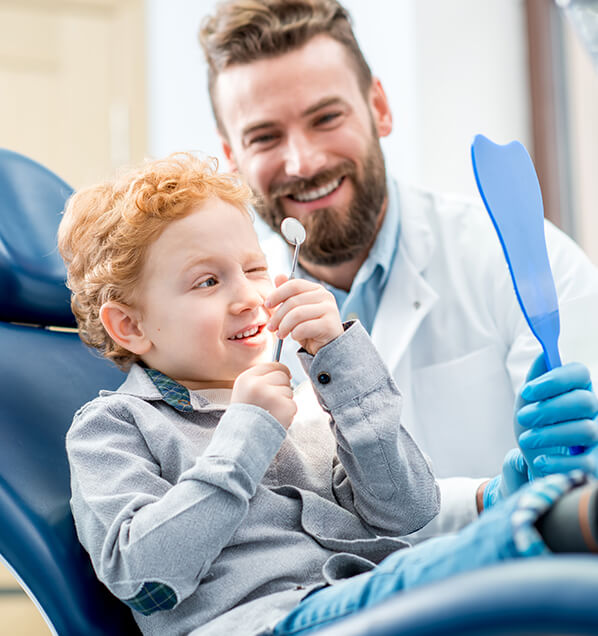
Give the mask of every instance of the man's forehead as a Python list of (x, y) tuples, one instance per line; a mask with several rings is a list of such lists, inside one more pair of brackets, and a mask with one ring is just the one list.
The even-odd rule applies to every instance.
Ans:
[(253, 125), (259, 125), (263, 122), (274, 121), (288, 113), (300, 115), (324, 102), (354, 95), (359, 89), (356, 73), (348, 65), (347, 55), (342, 45), (327, 36), (316, 36), (301, 48), (290, 51), (282, 55), (249, 63), (232, 65), (220, 73), (216, 82), (217, 99), (221, 117), (228, 125), (234, 124), (235, 134)]

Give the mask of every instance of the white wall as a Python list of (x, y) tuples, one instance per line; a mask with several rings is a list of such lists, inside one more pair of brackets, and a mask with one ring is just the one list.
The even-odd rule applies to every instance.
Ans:
[[(473, 134), (481, 132), (500, 144), (516, 139), (530, 147), (523, 4), (520, 0), (346, 0), (344, 4), (353, 16), (356, 34), (374, 73), (381, 78), (393, 107), (395, 130), (383, 143), (389, 166), (401, 178), (433, 189), (476, 193), (468, 153)], [(149, 147), (151, 156), (160, 156), (176, 150), (197, 150), (220, 156), (219, 142), (215, 133), (206, 88), (205, 67), (197, 40), (200, 19), (213, 8), (216, 0), (146, 0), (148, 13)]]
[(216, 0), (146, 0), (147, 15), (148, 105), (148, 146), (151, 157), (159, 157), (175, 151), (187, 150), (202, 151), (211, 155), (220, 155), (220, 147), (213, 122), (207, 91), (206, 68), (197, 38), (201, 18), (216, 4)]

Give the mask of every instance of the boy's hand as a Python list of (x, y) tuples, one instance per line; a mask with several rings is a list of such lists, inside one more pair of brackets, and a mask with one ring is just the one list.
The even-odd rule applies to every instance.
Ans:
[(272, 315), (268, 324), (268, 329), (277, 333), (278, 337), (282, 339), (290, 335), (310, 354), (315, 355), (319, 349), (339, 336), (343, 333), (343, 327), (334, 296), (319, 284), (299, 278), (290, 280), (285, 275), (280, 275), (275, 278), (276, 289), (266, 300), (266, 308), (277, 308)]
[(261, 407), (277, 419), (284, 428), (288, 429), (296, 413), (297, 409), (290, 383), (291, 375), (288, 367), (278, 362), (262, 363), (248, 369), (239, 375), (234, 383), (231, 398), (231, 403), (246, 403)]

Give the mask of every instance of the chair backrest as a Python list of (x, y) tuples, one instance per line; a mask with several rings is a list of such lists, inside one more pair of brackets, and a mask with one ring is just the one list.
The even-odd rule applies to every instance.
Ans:
[(64, 181), (39, 164), (16, 153), (0, 149), (0, 352), (0, 554), (44, 615), (50, 627), (61, 636), (139, 634), (129, 610), (97, 580), (88, 557), (78, 542), (69, 506), (70, 492), (69, 470), (65, 450), (65, 434), (78, 407), (95, 396), (100, 388), (114, 388), (122, 382), (123, 374), (115, 367), (87, 348), (73, 331), (56, 330), (48, 327), (70, 328), (74, 325), (66, 287), (64, 266), (56, 249), (56, 233), (62, 209), (72, 190)]

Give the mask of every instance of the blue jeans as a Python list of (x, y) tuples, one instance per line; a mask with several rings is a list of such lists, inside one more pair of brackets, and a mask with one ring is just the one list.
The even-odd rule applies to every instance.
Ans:
[[(391, 554), (370, 571), (313, 592), (300, 602), (272, 631), (275, 636), (297, 636), (311, 633), (361, 610), (376, 605), (400, 592), (445, 579), (452, 575), (477, 569), (504, 560), (527, 556), (534, 556), (548, 551), (541, 538), (533, 526), (536, 518), (559, 496), (559, 492), (552, 492), (547, 496), (539, 480), (532, 489), (526, 488), (483, 514), (480, 518), (456, 534), (443, 536), (426, 541), (414, 547), (399, 550)], [(525, 522), (518, 525), (514, 520), (522, 518), (522, 509), (527, 517)], [(561, 493), (571, 486), (564, 484)], [(513, 516), (515, 509), (520, 514)], [(521, 497), (527, 491), (527, 498)]]

